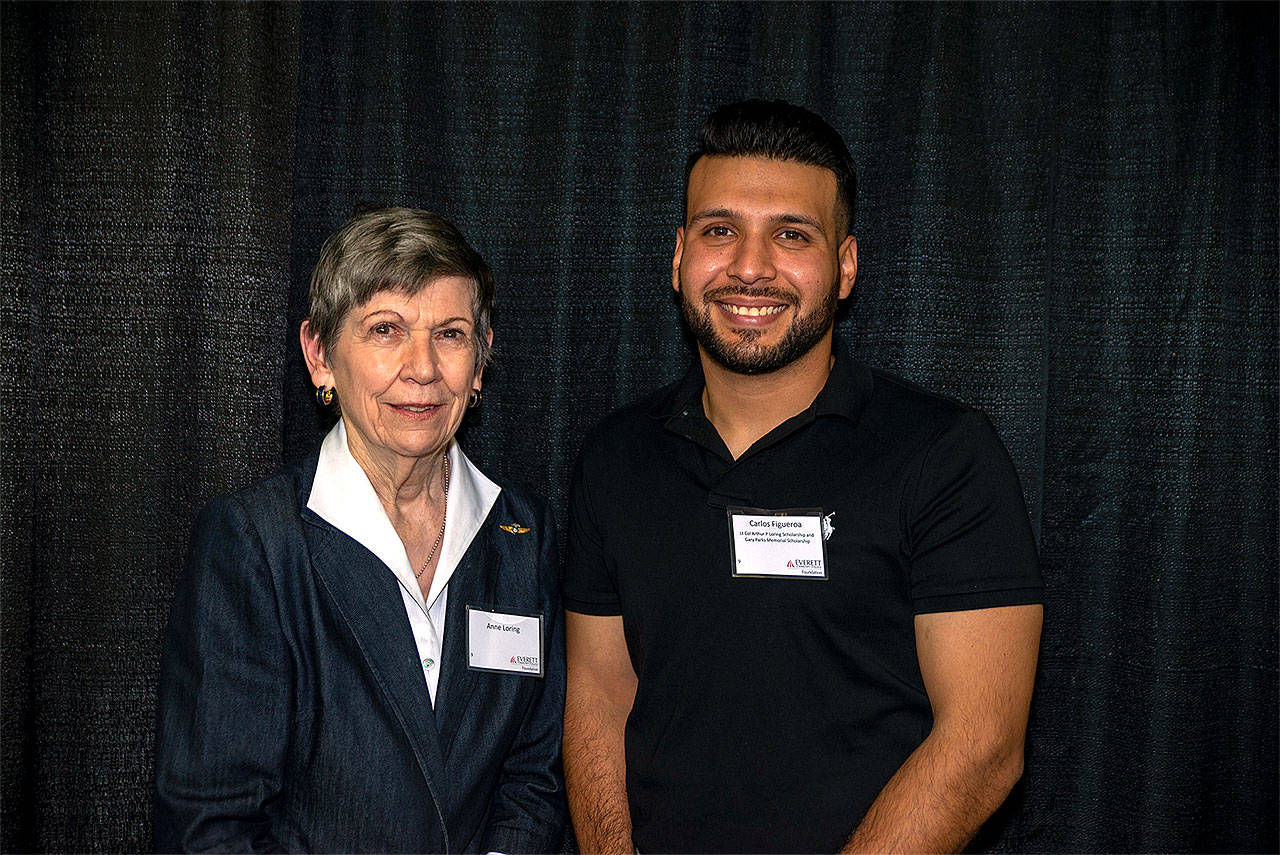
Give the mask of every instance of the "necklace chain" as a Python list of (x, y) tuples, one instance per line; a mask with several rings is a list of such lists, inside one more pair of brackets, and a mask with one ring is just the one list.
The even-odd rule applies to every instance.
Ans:
[(441, 524), (434, 543), (426, 559), (420, 569), (416, 572), (415, 577), (420, 579), (434, 557), (442, 542), (447, 520), (447, 504), (450, 479), (450, 473), (449, 462), (446, 454), (444, 458), (444, 509)]

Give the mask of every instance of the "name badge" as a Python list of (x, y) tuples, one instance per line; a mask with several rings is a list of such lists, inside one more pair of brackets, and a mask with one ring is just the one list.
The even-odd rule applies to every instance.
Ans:
[(771, 510), (748, 508), (728, 508), (731, 537), (731, 557), (732, 575), (736, 577), (773, 577), (827, 579), (826, 558), (822, 508)]
[(475, 670), (490, 671), (540, 677), (544, 676), (543, 660), (542, 615), (494, 611), (467, 604), (467, 631), (468, 667)]

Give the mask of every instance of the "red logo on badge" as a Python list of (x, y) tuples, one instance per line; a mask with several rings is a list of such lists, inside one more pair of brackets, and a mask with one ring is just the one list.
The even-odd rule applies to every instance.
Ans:
[(794, 567), (794, 565), (793, 561), (789, 560), (786, 565), (788, 567)]
[(510, 664), (515, 664), (516, 660), (515, 656), (512, 656), (510, 660)]

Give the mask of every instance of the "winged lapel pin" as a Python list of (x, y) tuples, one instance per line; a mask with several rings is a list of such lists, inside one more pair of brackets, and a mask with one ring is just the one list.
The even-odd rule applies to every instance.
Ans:
[(520, 526), (515, 524), (502, 524), (498, 527), (512, 535), (518, 535), (528, 533), (531, 529), (527, 527)]

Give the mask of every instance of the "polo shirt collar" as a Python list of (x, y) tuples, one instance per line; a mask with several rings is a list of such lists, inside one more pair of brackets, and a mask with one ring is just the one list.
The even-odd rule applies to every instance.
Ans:
[(444, 589), (464, 554), (487, 517), (501, 489), (476, 468), (463, 453), (456, 441), (451, 440), (447, 451), (450, 469), (450, 483), (445, 530), (436, 571), (427, 598), (423, 598), (403, 544), (365, 473), (350, 452), (344, 421), (340, 419), (322, 442), (315, 477), (306, 507), (358, 542), (383, 562), (396, 576), (403, 586), (424, 608), (429, 609)]
[[(870, 396), (873, 382), (870, 370), (864, 363), (852, 357), (841, 339), (837, 337), (833, 340), (834, 364), (825, 384), (809, 408), (789, 421), (801, 420), (805, 424), (820, 416), (839, 416), (856, 423)], [(705, 383), (700, 359), (695, 358), (692, 368), (676, 385), (671, 394), (658, 402), (650, 411), (650, 416), (664, 422), (667, 428), (686, 435), (692, 422), (698, 419), (706, 421), (701, 398)]]
[(815, 399), (810, 409), (815, 417), (827, 415), (840, 416), (856, 423), (870, 397), (872, 389), (872, 373), (865, 364), (851, 356), (842, 340), (836, 338), (833, 342), (835, 361), (826, 383)]

